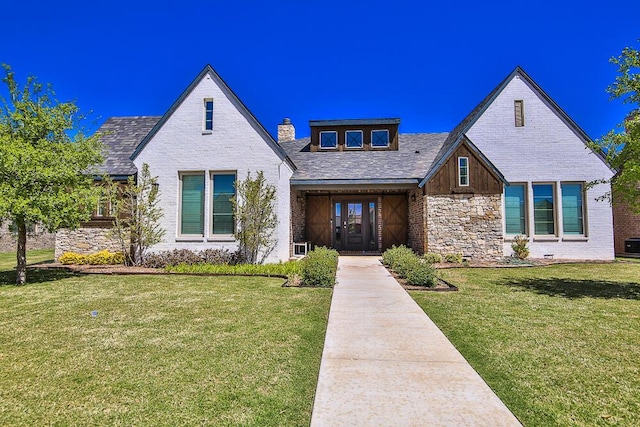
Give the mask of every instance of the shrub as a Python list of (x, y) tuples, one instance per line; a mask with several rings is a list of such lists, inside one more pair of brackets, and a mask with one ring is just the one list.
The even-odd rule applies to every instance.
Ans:
[(411, 285), (420, 286), (426, 286), (431, 287), (435, 286), (437, 280), (435, 274), (435, 270), (432, 265), (431, 265), (424, 260), (418, 260), (418, 264), (411, 269), (406, 272), (406, 278), (407, 284)]
[(382, 258), (383, 264), (395, 270), (395, 266), (399, 259), (409, 256), (414, 255), (412, 250), (403, 245), (397, 246), (393, 245), (392, 248), (388, 249), (383, 253)]
[(460, 253), (453, 253), (451, 254), (446, 254), (445, 253), (444, 258), (447, 263), (454, 263), (461, 264), (463, 260), (462, 258), (462, 254)]
[(522, 260), (526, 259), (530, 254), (529, 250), (527, 246), (529, 240), (526, 236), (520, 235), (514, 236), (513, 242), (511, 246), (514, 253), (516, 257)]
[(124, 254), (120, 252), (111, 252), (107, 250), (103, 250), (93, 254), (85, 255), (72, 252), (66, 252), (61, 255), (59, 259), (60, 263), (67, 265), (74, 264), (79, 265), (83, 265), (87, 264), (92, 265), (112, 265), (123, 264), (125, 260)]
[(437, 253), (431, 252), (429, 252), (425, 254), (424, 253), (423, 258), (426, 262), (430, 264), (436, 263), (440, 263), (444, 260), (443, 259), (442, 255)]
[(304, 285), (320, 287), (332, 287), (335, 283), (335, 279), (338, 261), (338, 251), (324, 247), (318, 247), (308, 253), (306, 257), (302, 261), (302, 280)]
[(400, 278), (406, 278), (408, 273), (412, 270), (419, 268), (421, 263), (420, 259), (417, 255), (412, 252), (403, 252), (397, 258), (394, 265), (391, 268), (397, 273)]

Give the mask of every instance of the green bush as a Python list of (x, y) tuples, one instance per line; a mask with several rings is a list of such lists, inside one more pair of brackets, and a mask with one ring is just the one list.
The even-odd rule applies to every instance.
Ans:
[(302, 283), (307, 286), (324, 287), (332, 287), (335, 283), (338, 260), (338, 251), (324, 247), (318, 247), (308, 253), (306, 257), (302, 261)]
[(527, 246), (529, 240), (526, 236), (520, 235), (514, 236), (513, 242), (511, 246), (513, 251), (517, 258), (523, 260), (527, 258), (530, 254), (529, 250)]
[(406, 278), (407, 284), (411, 285), (420, 286), (426, 286), (431, 287), (435, 286), (437, 280), (435, 274), (435, 270), (432, 265), (428, 263), (424, 260), (418, 260), (418, 264), (411, 269), (406, 272)]
[(59, 262), (65, 265), (75, 264), (76, 265), (114, 265), (123, 264), (125, 260), (124, 254), (120, 252), (111, 252), (107, 250), (103, 250), (93, 254), (85, 255), (72, 252), (64, 252), (59, 258)]
[(460, 253), (453, 253), (451, 254), (446, 254), (445, 253), (444, 258), (447, 263), (454, 263), (461, 264), (463, 261), (462, 254)]
[(420, 259), (417, 255), (412, 252), (406, 252), (401, 254), (395, 261), (395, 264), (391, 268), (397, 273), (400, 278), (406, 278), (409, 272), (412, 270), (419, 268), (421, 263)]
[(431, 252), (429, 252), (425, 254), (424, 253), (423, 258), (426, 262), (430, 264), (437, 263), (442, 263), (443, 259), (442, 255), (437, 253)]
[(397, 246), (393, 245), (392, 248), (388, 249), (382, 254), (382, 258), (383, 264), (392, 269), (395, 270), (395, 266), (399, 259), (414, 255), (413, 251), (409, 248), (403, 245)]

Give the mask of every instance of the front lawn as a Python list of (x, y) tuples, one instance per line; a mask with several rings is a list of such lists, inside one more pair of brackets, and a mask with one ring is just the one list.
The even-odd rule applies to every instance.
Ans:
[[(331, 295), (330, 289), (282, 288), (283, 279), (256, 277), (112, 276), (75, 276), (65, 272), (28, 272), (36, 281), (21, 287), (0, 285), (0, 425), (309, 425)], [(3, 254), (0, 258), (0, 274), (3, 279), (11, 275)]]
[(514, 413), (527, 426), (574, 425), (640, 425), (640, 263), (614, 263), (610, 264), (559, 265), (547, 267), (523, 268), (438, 270), (438, 274), (460, 288), (459, 292), (451, 293), (410, 292), (412, 296)]

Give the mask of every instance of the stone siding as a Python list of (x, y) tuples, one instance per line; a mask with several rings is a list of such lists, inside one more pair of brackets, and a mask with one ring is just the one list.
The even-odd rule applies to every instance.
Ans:
[[(416, 188), (410, 192), (408, 203), (408, 246), (420, 254), (424, 253), (425, 244), (424, 237), (425, 236), (424, 231), (426, 221), (425, 210), (425, 203), (426, 199), (423, 195), (422, 189)], [(413, 199), (415, 196), (415, 202)]]
[(82, 254), (90, 254), (98, 252), (105, 249), (114, 252), (120, 252), (121, 248), (118, 242), (114, 239), (108, 236), (109, 229), (103, 228), (79, 228), (75, 230), (64, 229), (60, 230), (56, 233), (55, 244), (55, 258), (57, 259), (65, 252), (74, 252)]
[(305, 193), (301, 191), (291, 190), (290, 202), (291, 208), (291, 247), (293, 252), (293, 247), (292, 246), (294, 242), (301, 243), (305, 241), (306, 206)]
[[(36, 227), (36, 233), (27, 235), (27, 250), (38, 249), (50, 249), (54, 248), (55, 240), (55, 233), (41, 232)], [(0, 252), (15, 252), (17, 249), (17, 237), (9, 229), (6, 223), (0, 226)]]
[(427, 251), (443, 254), (461, 253), (466, 257), (476, 260), (493, 260), (500, 259), (503, 255), (503, 245), (501, 195), (441, 195), (441, 196), (426, 196), (427, 236)]

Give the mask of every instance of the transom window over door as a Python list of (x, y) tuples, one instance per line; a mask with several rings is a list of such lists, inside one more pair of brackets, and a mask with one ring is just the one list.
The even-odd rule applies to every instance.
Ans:
[(354, 131), (346, 131), (345, 134), (346, 148), (363, 148), (363, 132), (358, 130)]
[(198, 235), (202, 236), (204, 232), (204, 189), (205, 185), (203, 172), (198, 174), (185, 174), (181, 175), (181, 193), (180, 216), (180, 235)]
[(224, 234), (229, 235), (234, 233), (235, 229), (235, 223), (233, 207), (231, 200), (235, 195), (235, 174), (220, 174), (216, 173), (212, 175), (212, 213), (211, 234)]
[(322, 131), (324, 132), (320, 132), (320, 147), (326, 149), (337, 148), (337, 132), (333, 131)]

